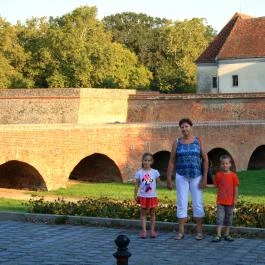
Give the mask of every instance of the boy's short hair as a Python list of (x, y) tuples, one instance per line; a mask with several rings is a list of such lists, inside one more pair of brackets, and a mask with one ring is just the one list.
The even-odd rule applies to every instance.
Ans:
[(229, 159), (230, 162), (232, 162), (232, 159), (229, 155), (225, 154), (223, 155), (221, 155), (219, 161), (220, 159), (220, 162), (226, 159)]

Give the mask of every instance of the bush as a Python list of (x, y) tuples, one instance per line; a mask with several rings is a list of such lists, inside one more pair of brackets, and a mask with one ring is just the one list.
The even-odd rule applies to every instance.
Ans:
[[(32, 213), (54, 214), (65, 215), (86, 216), (129, 219), (139, 219), (140, 213), (140, 207), (132, 200), (115, 200), (107, 198), (95, 199), (86, 198), (86, 199), (75, 202), (70, 202), (60, 198), (52, 202), (46, 201), (42, 198), (33, 198), (25, 205), (28, 207), (28, 211)], [(234, 220), (234, 225), (239, 226), (263, 228), (265, 227), (265, 205), (252, 204), (241, 201), (239, 202), (235, 211)], [(160, 202), (160, 203), (156, 210), (156, 220), (159, 221), (176, 222), (176, 206), (170, 203)], [(205, 205), (205, 217), (204, 224), (215, 224), (216, 212), (216, 207), (211, 205)], [(189, 205), (189, 217), (188, 222), (192, 222), (192, 212), (191, 205)]]

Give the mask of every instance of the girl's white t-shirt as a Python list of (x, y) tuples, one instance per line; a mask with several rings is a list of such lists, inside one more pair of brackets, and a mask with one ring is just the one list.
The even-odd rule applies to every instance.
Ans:
[(158, 171), (158, 170), (151, 168), (147, 170), (142, 169), (138, 170), (135, 175), (135, 179), (139, 180), (140, 186), (139, 184), (139, 189), (138, 196), (148, 198), (157, 197), (156, 192), (156, 180), (160, 175)]

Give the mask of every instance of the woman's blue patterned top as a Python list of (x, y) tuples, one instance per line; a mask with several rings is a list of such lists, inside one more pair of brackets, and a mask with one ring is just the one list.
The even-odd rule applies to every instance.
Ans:
[(177, 139), (176, 156), (176, 173), (185, 177), (194, 178), (198, 177), (202, 175), (201, 164), (201, 152), (200, 143), (198, 137), (195, 137), (194, 141), (192, 143), (188, 144), (181, 143), (181, 138)]

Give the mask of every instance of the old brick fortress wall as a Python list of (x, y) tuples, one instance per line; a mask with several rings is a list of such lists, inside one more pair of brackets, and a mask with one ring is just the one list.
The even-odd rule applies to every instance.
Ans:
[(146, 95), (136, 94), (130, 96), (128, 110), (128, 122), (176, 122), (184, 116), (189, 117), (193, 120), (198, 121), (228, 121), (251, 120), (265, 120), (265, 93), (246, 93), (242, 94), (200, 94), (154, 95)]
[(139, 168), (142, 152), (149, 151), (155, 154), (157, 167), (164, 173), (172, 142), (179, 134), (177, 121), (181, 118), (188, 116), (196, 121), (194, 128), (196, 134), (201, 136), (205, 142), (205, 146), (211, 159), (216, 162), (221, 153), (228, 153), (232, 156), (237, 170), (265, 167), (265, 123), (264, 114), (265, 94), (207, 95), (160, 95), (156, 93), (140, 93), (133, 90), (89, 89), (38, 89), (34, 90), (0, 90), (0, 140), (1, 147), (0, 162), (0, 187), (37, 189), (35, 188), (52, 189), (65, 186), (69, 178), (93, 181), (126, 181), (133, 178), (135, 171)]
[(193, 120), (198, 121), (216, 121), (261, 120), (265, 120), (265, 93), (223, 94), (191, 94), (165, 95), (153, 92), (145, 93), (132, 90), (98, 89), (69, 89), (25, 89), (0, 90), (0, 124), (56, 124), (66, 123), (77, 124), (98, 124), (115, 122), (140, 123), (175, 122), (184, 116), (189, 117)]

